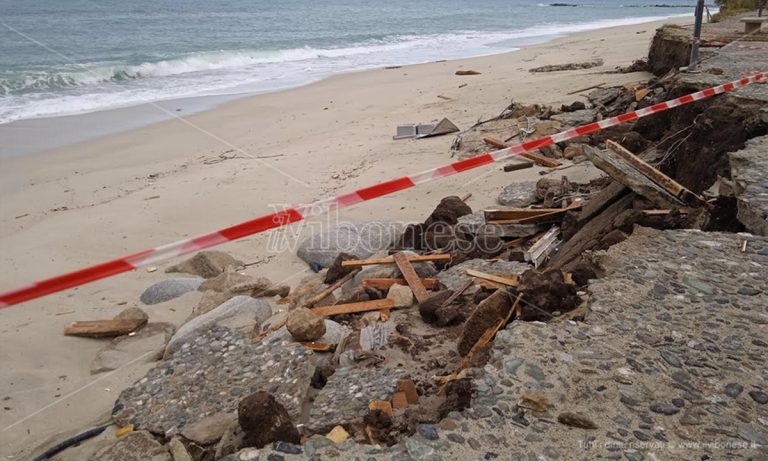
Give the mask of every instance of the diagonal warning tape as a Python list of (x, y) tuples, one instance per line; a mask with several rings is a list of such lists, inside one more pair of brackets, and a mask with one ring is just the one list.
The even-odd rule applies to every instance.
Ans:
[(41, 281), (7, 292), (0, 294), (0, 308), (6, 307), (138, 268), (283, 226), (311, 217), (317, 216), (339, 208), (346, 207), (489, 164), (502, 161), (514, 156), (548, 146), (657, 113), (734, 90), (766, 79), (768, 73), (760, 72), (753, 75), (631, 112), (570, 129), (550, 136), (546, 136), (499, 150), (478, 155), (467, 159), (431, 169), (409, 176), (394, 179), (348, 193), (260, 217), (214, 232), (186, 239)]

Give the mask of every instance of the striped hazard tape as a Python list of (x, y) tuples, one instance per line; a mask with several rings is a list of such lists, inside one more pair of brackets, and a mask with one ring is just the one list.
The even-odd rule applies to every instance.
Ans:
[(753, 75), (631, 112), (574, 128), (552, 135), (539, 138), (503, 149), (478, 155), (470, 158), (408, 176), (397, 178), (345, 194), (263, 216), (214, 232), (182, 240), (34, 283), (15, 290), (0, 294), (0, 308), (5, 307), (149, 265), (279, 227), (342, 208), (387, 195), (422, 184), (496, 162), (502, 161), (514, 156), (595, 132), (673, 108), (734, 90), (765, 79), (768, 74), (760, 72)]

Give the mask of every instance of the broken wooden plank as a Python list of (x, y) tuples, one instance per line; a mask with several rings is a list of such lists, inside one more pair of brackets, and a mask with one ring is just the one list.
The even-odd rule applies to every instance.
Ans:
[(384, 309), (391, 309), (394, 305), (394, 300), (385, 298), (383, 299), (379, 299), (367, 301), (330, 306), (316, 307), (311, 309), (311, 311), (320, 316), (332, 316), (336, 315), (358, 313)]
[[(388, 264), (395, 264), (394, 259), (390, 258), (376, 258), (357, 260), (348, 260), (342, 262), (342, 267), (352, 267), (369, 265)], [(440, 253), (439, 254), (407, 256), (408, 261), (412, 263), (415, 262), (438, 261), (450, 261), (452, 257), (448, 254)]]
[[(361, 283), (363, 287), (375, 288), (382, 290), (388, 290), (393, 284), (403, 285), (407, 285), (407, 281), (403, 278), (372, 278), (368, 279), (363, 279)], [(435, 290), (440, 287), (436, 278), (421, 278), (421, 283), (429, 290)]]
[(581, 212), (577, 220), (580, 223), (586, 222), (606, 209), (606, 208), (619, 199), (628, 191), (628, 188), (618, 181), (612, 181), (609, 185), (598, 192), (585, 201), (581, 208)]
[(649, 179), (668, 193), (685, 204), (696, 206), (710, 207), (708, 203), (702, 198), (638, 157), (615, 141), (607, 140), (606, 145), (610, 150), (629, 164), (638, 172)]
[(505, 164), (503, 167), (503, 172), (510, 172), (519, 170), (523, 169), (532, 168), (534, 164), (532, 161), (521, 161), (523, 162)]
[(408, 256), (403, 252), (398, 252), (392, 257), (406, 280), (417, 301), (420, 303), (424, 302), (429, 296), (425, 287), (421, 282), (419, 277), (410, 261), (408, 260)]
[(323, 352), (327, 352), (333, 350), (333, 345), (328, 343), (308, 342), (300, 342), (301, 345), (310, 350), (314, 351)]
[(253, 337), (253, 341), (259, 341), (269, 334), (278, 330), (284, 326), (286, 325), (286, 321), (284, 320), (259, 333), (254, 336)]
[(511, 208), (507, 209), (490, 209), (484, 210), (484, 214), (486, 223), (516, 223), (518, 220), (547, 214), (549, 213), (562, 211), (562, 208), (542, 208), (538, 209), (524, 208)]
[(69, 325), (64, 328), (64, 335), (71, 336), (94, 337), (112, 337), (126, 335), (136, 330), (147, 322), (146, 318), (137, 319), (115, 319), (105, 320), (77, 321)]
[(589, 221), (564, 243), (552, 257), (547, 267), (564, 270), (571, 270), (584, 252), (595, 248), (599, 248), (601, 238), (614, 229), (613, 224), (614, 219), (620, 214), (631, 207), (633, 201), (636, 197), (635, 193), (630, 193), (623, 196)]
[[(518, 154), (542, 166), (550, 168), (561, 166), (561, 162), (529, 152), (525, 152)], [(511, 147), (511, 144), (510, 144), (498, 139), (490, 137), (485, 137), (482, 141), (491, 146), (500, 149)]]
[(495, 282), (488, 280), (480, 279), (479, 284), (482, 288), (487, 290), (504, 289), (508, 288), (508, 285), (503, 284)]
[(466, 269), (465, 273), (470, 276), (497, 283), (502, 285), (516, 287), (518, 283), (518, 275), (512, 275), (509, 277), (505, 277), (487, 273), (479, 271), (472, 269)]
[(602, 170), (615, 180), (623, 184), (628, 187), (636, 193), (662, 208), (679, 208), (685, 206), (685, 202), (670, 193), (665, 189), (657, 184), (648, 177), (639, 171), (630, 163), (620, 156), (615, 154), (609, 149), (603, 150), (595, 150), (591, 156), (592, 163), (598, 168)]
[(577, 210), (581, 208), (581, 200), (574, 205), (567, 207), (568, 208), (555, 209), (549, 212), (535, 215), (515, 220), (507, 221), (500, 221), (496, 223), (525, 224), (544, 224), (562, 221), (568, 212)]
[(351, 272), (347, 274), (316, 295), (312, 297), (305, 302), (305, 307), (312, 307), (330, 295), (339, 288), (345, 283), (353, 278), (360, 270), (359, 269)]
[(571, 95), (579, 93), (597, 88), (601, 87), (607, 84), (608, 83), (605, 82), (583, 88), (567, 93), (567, 95)]

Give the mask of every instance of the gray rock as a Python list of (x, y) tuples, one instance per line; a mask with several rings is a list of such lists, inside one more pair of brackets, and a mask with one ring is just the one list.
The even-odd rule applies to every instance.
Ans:
[(768, 394), (758, 390), (753, 390), (748, 393), (751, 398), (756, 402), (762, 405), (768, 403)]
[(169, 356), (176, 352), (182, 345), (197, 336), (204, 333), (215, 325), (228, 328), (246, 335), (251, 333), (255, 327), (269, 318), (272, 314), (272, 308), (269, 302), (263, 298), (253, 298), (246, 296), (235, 296), (217, 307), (199, 316), (193, 318), (180, 327), (170, 340), (166, 348), (165, 357)]
[(160, 281), (149, 287), (143, 292), (140, 298), (141, 302), (147, 305), (152, 305), (171, 300), (186, 293), (197, 290), (199, 286), (203, 283), (204, 279), (198, 277), (196, 278), (176, 278)]
[(226, 253), (219, 251), (206, 250), (198, 253), (187, 260), (166, 269), (165, 273), (186, 273), (196, 275), (205, 278), (210, 278), (215, 277), (229, 268), (236, 269), (243, 266), (244, 263), (232, 257)]
[(156, 352), (145, 357), (144, 362), (151, 362), (161, 359), (167, 343), (174, 331), (173, 325), (166, 323), (150, 323), (138, 331), (132, 336), (127, 335), (118, 337), (114, 339), (98, 353), (91, 363), (91, 374), (94, 374), (117, 369), (130, 362), (135, 361), (137, 357), (142, 356), (151, 352)]
[(143, 431), (133, 431), (118, 439), (110, 446), (102, 449), (93, 454), (88, 461), (172, 461), (171, 455), (163, 445), (156, 441), (149, 432)]
[(737, 383), (728, 383), (725, 387), (724, 391), (726, 395), (727, 395), (732, 398), (735, 398), (739, 396), (743, 390), (743, 386)]
[(595, 121), (599, 112), (594, 109), (584, 109), (571, 112), (552, 115), (550, 118), (560, 122), (565, 125), (576, 126), (590, 123)]
[(315, 341), (322, 337), (327, 332), (323, 318), (319, 316), (306, 307), (298, 307), (290, 312), (287, 317), (286, 326), (289, 332), (295, 340), (300, 342)]
[(409, 307), (413, 305), (414, 299), (414, 295), (409, 286), (396, 284), (390, 287), (386, 298), (394, 301), (393, 308), (405, 308)]
[(680, 409), (673, 405), (662, 403), (655, 404), (650, 404), (649, 408), (652, 412), (661, 414), (669, 416), (679, 413)]
[(458, 218), (457, 229), (466, 232), (473, 234), (477, 233), (480, 227), (484, 226), (486, 223), (484, 212), (485, 211), (481, 210), (470, 214), (464, 215)]
[(219, 461), (259, 461), (260, 457), (260, 450), (253, 448), (244, 448), (236, 453), (231, 454), (219, 459)]
[(536, 183), (532, 181), (525, 182), (518, 182), (512, 183), (504, 187), (502, 191), (497, 198), (497, 202), (501, 205), (511, 207), (515, 207), (519, 208), (526, 207), (537, 202), (536, 189)]
[(342, 223), (330, 230), (312, 235), (301, 243), (296, 254), (308, 264), (315, 263), (325, 267), (330, 267), (341, 252), (360, 258), (367, 258), (376, 252), (388, 248), (396, 235), (396, 229), (394, 225), (375, 221), (361, 224)]
[(210, 445), (220, 440), (226, 429), (237, 422), (237, 415), (233, 412), (228, 413), (216, 413), (201, 419), (186, 427), (181, 433), (182, 436), (200, 445)]
[(168, 444), (168, 448), (171, 454), (174, 461), (194, 461), (184, 445), (177, 437), (173, 437)]
[(502, 275), (519, 274), (531, 268), (531, 266), (527, 264), (517, 262), (481, 259), (473, 259), (459, 264), (448, 269), (438, 274), (437, 277), (438, 281), (448, 289), (455, 290), (461, 287), (471, 277), (466, 274), (466, 269), (473, 269), (495, 275)]
[(622, 88), (613, 87), (609, 88), (599, 88), (592, 91), (586, 96), (593, 104), (598, 105), (606, 105), (610, 103), (620, 96), (622, 92)]

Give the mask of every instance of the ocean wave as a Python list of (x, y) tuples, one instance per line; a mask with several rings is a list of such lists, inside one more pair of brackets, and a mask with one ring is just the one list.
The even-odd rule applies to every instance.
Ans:
[(96, 62), (53, 69), (0, 72), (0, 90), (4, 96), (0, 100), (0, 124), (22, 119), (82, 113), (159, 101), (211, 95), (228, 95), (274, 91), (307, 84), (337, 73), (395, 65), (415, 64), (444, 59), (453, 59), (494, 54), (517, 49), (523, 44), (537, 43), (569, 33), (653, 21), (661, 17), (635, 17), (619, 19), (608, 19), (585, 23), (551, 23), (509, 32), (464, 31), (448, 34), (426, 35), (403, 35), (384, 39), (370, 40), (344, 47), (332, 48), (315, 48), (309, 47), (270, 51), (249, 49), (210, 51), (134, 63)]

